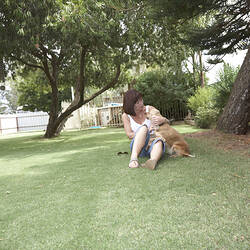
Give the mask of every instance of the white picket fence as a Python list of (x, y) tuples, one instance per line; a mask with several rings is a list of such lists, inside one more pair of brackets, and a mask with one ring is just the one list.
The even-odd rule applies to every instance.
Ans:
[[(117, 127), (122, 126), (122, 118), (121, 120), (122, 112), (122, 104), (116, 103), (115, 104), (111, 104), (107, 106), (101, 107), (92, 106), (88, 104), (85, 105), (80, 108), (72, 113), (72, 115), (67, 121), (64, 128), (65, 130), (86, 128), (99, 126), (104, 127), (109, 126), (113, 127)], [(63, 109), (66, 109), (68, 107), (69, 103), (63, 102), (62, 105)]]
[[(118, 127), (122, 126), (122, 118), (121, 120), (122, 112), (122, 104), (109, 105), (104, 107), (99, 107), (93, 106), (86, 104), (79, 109), (73, 112), (70, 117), (65, 124), (64, 130), (79, 129), (87, 128), (92, 127), (104, 127), (109, 126), (114, 127)], [(10, 134), (15, 133), (27, 131), (36, 131), (46, 130), (48, 122), (49, 116), (46, 112), (26, 112), (24, 113), (8, 114), (4, 115), (0, 115), (0, 135)], [(64, 110), (68, 107), (69, 103), (62, 103), (63, 108)]]
[[(97, 108), (94, 106), (90, 106), (88, 103), (77, 110), (73, 112), (66, 122), (64, 128), (64, 130), (76, 129), (87, 128), (93, 126), (98, 126), (97, 112)], [(66, 110), (70, 103), (64, 102), (62, 102), (62, 106), (63, 110)]]
[(20, 132), (29, 131), (41, 130), (45, 130), (47, 126), (49, 117), (47, 113), (43, 112), (27, 112), (23, 113), (10, 114), (0, 115), (0, 135), (9, 134)]

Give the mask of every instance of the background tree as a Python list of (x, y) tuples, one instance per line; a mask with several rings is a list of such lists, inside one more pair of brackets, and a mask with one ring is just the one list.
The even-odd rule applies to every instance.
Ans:
[(4, 91), (0, 90), (0, 114), (4, 114), (6, 112), (7, 108), (7, 106), (5, 102), (6, 98), (5, 100), (5, 95)]
[(186, 116), (188, 111), (186, 103), (188, 98), (194, 93), (195, 87), (193, 80), (192, 74), (182, 72), (182, 75), (178, 75), (178, 78), (174, 71), (164, 71), (164, 67), (160, 69), (152, 70), (144, 73), (138, 78), (136, 82), (135, 87), (139, 92), (141, 92), (144, 98), (144, 102), (149, 105), (152, 105), (159, 109), (163, 115), (170, 119), (181, 120)]
[(11, 113), (15, 113), (17, 110), (19, 105), (18, 104), (18, 94), (16, 89), (14, 88), (9, 89), (11, 90), (5, 90), (5, 97), (7, 101), (8, 112)]
[[(16, 89), (14, 88), (8, 89), (10, 88), (5, 88), (5, 90), (0, 90), (0, 113), (13, 113), (17, 111), (18, 105), (18, 94)], [(6, 85), (10, 86), (9, 85), (9, 80), (7, 77), (6, 81)]]
[(234, 67), (227, 63), (224, 63), (222, 68), (218, 73), (217, 81), (211, 87), (215, 88), (214, 101), (214, 107), (218, 109), (221, 114), (228, 101), (231, 92), (240, 68), (238, 67)]
[(192, 64), (195, 68), (192, 73), (189, 69), (188, 60), (193, 51), (188, 47), (181, 44), (180, 42), (176, 41), (174, 45), (171, 46), (171, 51), (169, 51), (169, 59), (165, 62), (159, 65), (154, 64), (148, 68), (146, 72), (136, 79), (135, 88), (139, 90), (143, 95), (145, 103), (156, 107), (160, 110), (162, 114), (172, 119), (181, 120), (186, 116), (188, 112), (186, 103), (188, 99), (200, 85), (200, 72), (196, 70), (196, 64)]
[(177, 25), (197, 16), (209, 13), (213, 13), (214, 17), (205, 29), (204, 28), (189, 30), (189, 42), (192, 46), (209, 50), (209, 55), (216, 55), (217, 57), (214, 62), (219, 61), (218, 57), (234, 52), (239, 49), (248, 49), (245, 59), (237, 77), (228, 102), (217, 124), (217, 128), (226, 132), (240, 134), (245, 134), (248, 130), (248, 124), (250, 117), (250, 74), (249, 67), (250, 53), (249, 48), (250, 34), (250, 28), (249, 24), (250, 18), (250, 2), (247, 0), (237, 0), (233, 1), (225, 0), (201, 0), (187, 1), (183, 0), (177, 1), (171, 0), (169, 1), (159, 0), (154, 1), (155, 11), (158, 16), (170, 16)]
[[(28, 111), (39, 111), (50, 112), (50, 108), (52, 104), (51, 95), (51, 89), (44, 73), (38, 69), (23, 69), (18, 71), (17, 75), (15, 78), (16, 86), (15, 86), (18, 92), (18, 104), (23, 107), (23, 110)], [(58, 88), (58, 96), (59, 112), (63, 111), (62, 110), (61, 103), (62, 101), (71, 100), (71, 90), (69, 85), (67, 84), (68, 82), (64, 83), (63, 80), (60, 80), (61, 84)]]
[[(139, 1), (119, 1), (119, 6), (116, 1), (94, 1), (90, 0), (82, 1), (63, 1), (59, 0), (49, 1), (25, 1), (3, 0), (0, 4), (0, 30), (1, 34), (0, 47), (0, 54), (4, 61), (14, 69), (17, 62), (33, 68), (42, 70), (46, 76), (51, 92), (51, 104), (49, 112), (49, 121), (46, 132), (45, 137), (49, 138), (59, 134), (63, 124), (72, 112), (108, 89), (118, 84), (120, 75), (130, 66), (134, 59), (146, 60), (152, 63), (157, 57), (159, 61), (168, 54), (166, 50), (169, 39), (160, 39), (163, 34), (153, 21), (147, 18), (147, 8)], [(73, 101), (65, 112), (60, 113), (59, 90), (61, 75), (73, 70), (74, 74), (70, 74), (71, 80), (67, 83), (74, 88), (75, 95)], [(99, 90), (91, 96), (85, 96), (85, 90), (87, 86), (96, 86)]]

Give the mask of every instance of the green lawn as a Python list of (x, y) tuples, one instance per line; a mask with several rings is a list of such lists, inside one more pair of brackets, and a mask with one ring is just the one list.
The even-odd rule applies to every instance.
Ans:
[[(221, 151), (212, 147), (210, 142), (203, 141), (197, 138), (187, 138), (194, 158), (163, 158), (155, 171), (140, 168), (136, 169), (128, 169), (129, 155), (116, 155), (120, 151), (128, 151), (129, 143), (122, 129), (97, 129), (62, 133), (60, 137), (49, 140), (41, 138), (41, 133), (26, 134), (0, 137), (0, 249), (104, 249), (249, 249), (249, 176), (250, 162), (249, 158)], [(182, 132), (192, 132), (188, 126), (174, 126)]]

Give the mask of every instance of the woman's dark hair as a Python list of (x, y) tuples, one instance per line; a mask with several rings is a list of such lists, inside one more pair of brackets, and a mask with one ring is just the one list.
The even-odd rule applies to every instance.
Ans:
[(134, 106), (136, 102), (140, 99), (142, 99), (142, 94), (137, 91), (133, 89), (131, 89), (126, 92), (125, 93), (123, 99), (123, 109), (125, 113), (131, 115), (135, 116), (136, 115), (134, 110)]

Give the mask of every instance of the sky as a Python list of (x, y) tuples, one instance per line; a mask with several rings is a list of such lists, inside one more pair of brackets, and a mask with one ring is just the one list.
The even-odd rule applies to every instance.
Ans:
[[(226, 63), (228, 63), (234, 67), (241, 66), (245, 57), (247, 50), (242, 50), (244, 51), (238, 51), (237, 53), (231, 54), (226, 55), (223, 59)], [(223, 68), (223, 63), (219, 63), (221, 64), (213, 65), (209, 64), (209, 68), (210, 67), (212, 68), (206, 73), (206, 77), (209, 78), (208, 84), (212, 84), (213, 83), (217, 80), (218, 76), (218, 72)], [(204, 60), (206, 60), (206, 56), (204, 56)], [(205, 65), (206, 67), (206, 64)]]

